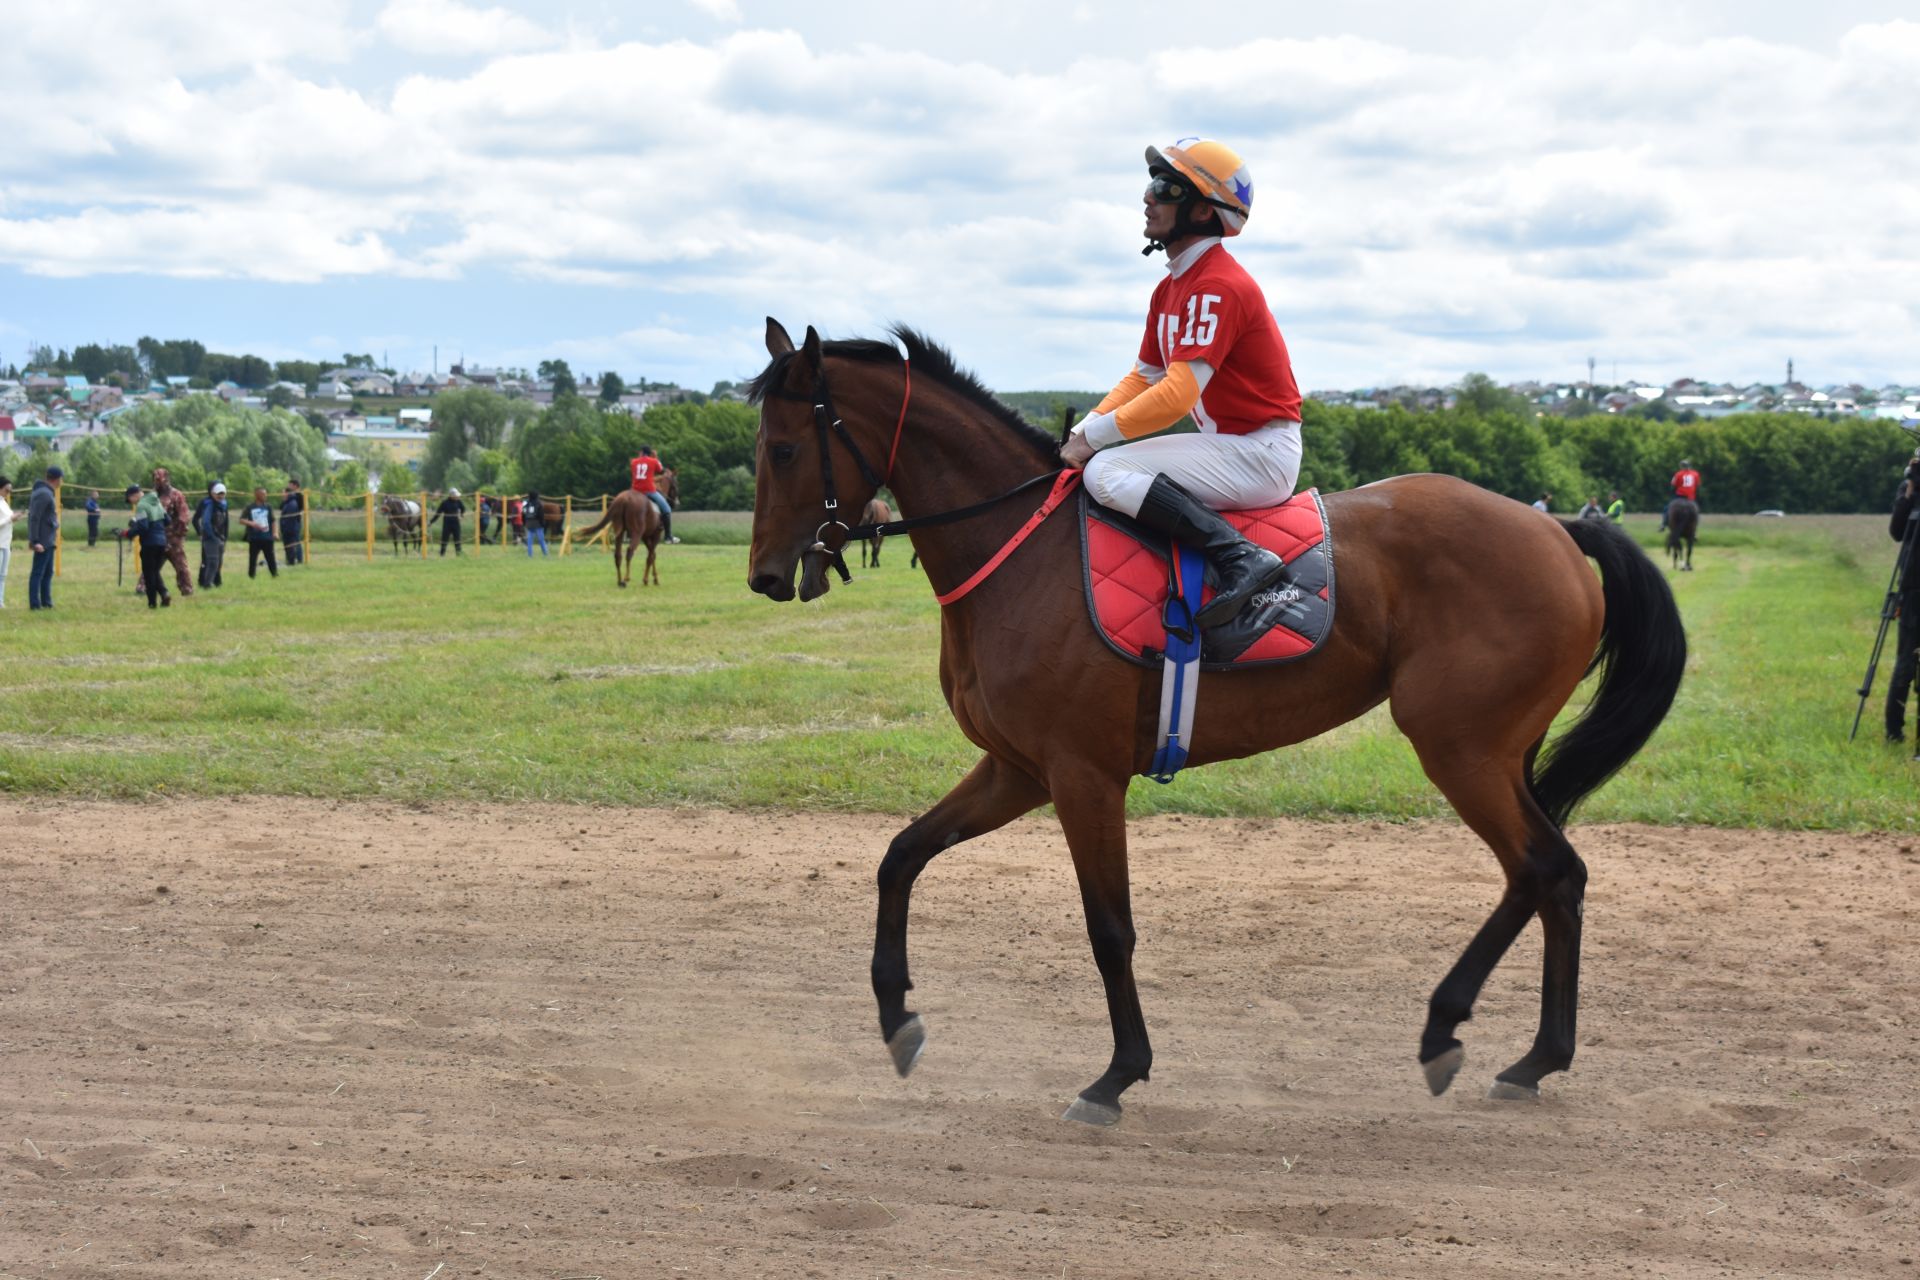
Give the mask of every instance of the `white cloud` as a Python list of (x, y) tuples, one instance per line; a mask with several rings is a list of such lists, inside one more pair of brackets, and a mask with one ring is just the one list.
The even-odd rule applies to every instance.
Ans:
[(460, 56), (507, 53), (545, 47), (558, 42), (551, 32), (503, 7), (478, 8), (450, 0), (391, 0), (377, 16), (376, 27), (383, 36), (402, 49), (421, 55)]
[[(1338, 33), (1055, 58), (1044, 72), (866, 45), (822, 46), (795, 32), (742, 29), (719, 36), (566, 43), (512, 9), (396, 0), (357, 27), (326, 1), (241, 22), (242, 4), (158, 0), (126, 23), (119, 58), (102, 60), (39, 7), (0, 57), (13, 89), (0, 103), (0, 131), (32, 139), (0, 178), (0, 261), (39, 274), (141, 273), (309, 281), (421, 273), (450, 281), (490, 274), (638, 292), (687, 307), (592, 348), (754, 349), (752, 326), (699, 329), (691, 314), (777, 315), (849, 334), (899, 318), (928, 328), (999, 385), (1109, 381), (1128, 356), (1156, 267), (1137, 257), (1142, 147), (1194, 131), (1223, 137), (1247, 156), (1257, 180), (1254, 220), (1236, 249), (1264, 282), (1308, 385), (1455, 377), (1466, 368), (1537, 374), (1613, 351), (1733, 376), (1774, 366), (1785, 342), (1828, 367), (1920, 348), (1911, 307), (1880, 307), (1863, 333), (1859, 300), (1914, 296), (1920, 208), (1910, 164), (1920, 23), (1879, 23), (1818, 46), (1679, 32), (1599, 46), (1517, 43), (1463, 54)], [(347, 79), (340, 55), (382, 45), (479, 58), (471, 67), (435, 71), (407, 58), (377, 81)]]
[(692, 0), (692, 7), (718, 20), (738, 24), (744, 19), (736, 0)]

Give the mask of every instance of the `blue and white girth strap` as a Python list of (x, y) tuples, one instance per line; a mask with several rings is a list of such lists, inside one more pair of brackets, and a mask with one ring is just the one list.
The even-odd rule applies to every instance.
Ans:
[(1197, 550), (1174, 544), (1171, 556), (1172, 580), (1162, 615), (1167, 634), (1163, 662), (1163, 677), (1156, 751), (1145, 774), (1156, 782), (1169, 783), (1187, 761), (1197, 695), (1203, 639), (1195, 617), (1200, 609), (1205, 562)]

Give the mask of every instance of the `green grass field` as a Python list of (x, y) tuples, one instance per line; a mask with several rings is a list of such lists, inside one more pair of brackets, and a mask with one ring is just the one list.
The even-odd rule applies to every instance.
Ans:
[[(309, 566), (249, 582), (241, 543), (230, 548), (225, 588), (152, 613), (126, 589), (116, 592), (114, 545), (84, 550), (83, 525), (72, 520), (53, 615), (25, 611), (27, 556), (18, 543), (0, 627), (8, 724), (0, 736), (0, 791), (101, 796), (268, 793), (433, 801), (534, 799), (607, 804), (757, 806), (916, 813), (944, 794), (976, 757), (950, 720), (936, 682), (937, 608), (903, 541), (889, 543), (886, 565), (810, 606), (771, 604), (745, 590), (746, 515), (689, 513), (675, 518), (685, 544), (661, 549), (662, 589), (616, 591), (604, 552), (530, 562), (516, 549), (424, 562), (329, 541)], [(1675, 711), (1647, 750), (1581, 810), (1583, 819), (1778, 827), (1914, 829), (1920, 767), (1878, 740), (1886, 660), (1857, 742), (1845, 739), (1895, 553), (1881, 517), (1710, 518), (1693, 573), (1672, 578), (1689, 629), (1693, 659)], [(1308, 745), (1132, 788), (1135, 811), (1405, 819), (1448, 814), (1383, 711)], [(1653, 519), (1638, 516), (1629, 527), (1651, 540)]]

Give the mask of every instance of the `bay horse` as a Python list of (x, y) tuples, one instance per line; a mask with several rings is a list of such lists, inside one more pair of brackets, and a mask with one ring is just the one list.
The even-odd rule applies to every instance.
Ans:
[[(1545, 934), (1540, 1020), (1532, 1048), (1495, 1078), (1493, 1097), (1537, 1098), (1541, 1078), (1572, 1063), (1586, 867), (1563, 832), (1572, 809), (1641, 749), (1669, 710), (1685, 665), (1685, 634), (1663, 575), (1626, 535), (1605, 522), (1560, 522), (1453, 477), (1402, 476), (1324, 498), (1340, 565), (1339, 609), (1321, 650), (1297, 663), (1200, 676), (1189, 764), (1223, 761), (1307, 740), (1386, 702), (1428, 776), (1499, 861), (1507, 886), (1490, 916), (1431, 996), (1417, 1054), (1430, 1090), (1446, 1091), (1465, 1060), (1455, 1032), (1516, 935), (1537, 914)], [(871, 975), (883, 1038), (899, 1074), (911, 1072), (925, 1046), (926, 1025), (908, 1006), (907, 913), (914, 880), (937, 854), (1052, 802), (1077, 875), (1095, 965), (1104, 984), (1115, 1046), (1107, 1069), (1070, 1104), (1063, 1118), (1095, 1124), (1117, 1123), (1124, 1089), (1148, 1078), (1153, 1056), (1135, 982), (1125, 803), (1130, 779), (1150, 766), (1161, 673), (1118, 658), (1096, 633), (1084, 598), (1080, 532), (1070, 515), (1041, 520), (1005, 566), (941, 608), (941, 686), (960, 729), (983, 753), (964, 780), (893, 839), (877, 872), (878, 912)], [(999, 402), (924, 334), (896, 326), (893, 341), (822, 341), (811, 327), (800, 347), (769, 317), (765, 338), (771, 361), (749, 386), (760, 411), (749, 589), (777, 601), (811, 601), (827, 593), (836, 497), (854, 511), (884, 483), (921, 519), (995, 499), (1058, 468), (1057, 441)], [(950, 595), (984, 567), (1035, 514), (1033, 499), (996, 503), (976, 518), (915, 528), (910, 534), (936, 592)], [(1590, 670), (1600, 673), (1589, 707), (1543, 752), (1548, 728)]]
[(422, 537), (420, 503), (390, 493), (381, 499), (380, 512), (387, 517), (389, 534), (394, 555), (399, 556), (406, 547), (417, 551)]
[(1700, 516), (1697, 502), (1677, 497), (1672, 502), (1667, 514), (1667, 549), (1672, 567), (1681, 571), (1692, 571), (1691, 556), (1696, 538)]
[[(883, 499), (875, 497), (866, 503), (859, 522), (863, 526), (890, 523), (898, 517)], [(868, 567), (869, 557), (873, 568), (877, 569), (880, 550), (884, 538), (877, 530), (872, 536), (861, 540), (861, 563), (863, 568)]]
[[(655, 554), (664, 532), (664, 523), (657, 506), (641, 492), (630, 489), (613, 496), (602, 519), (577, 535), (582, 540), (592, 537), (611, 524), (612, 530), (609, 545), (613, 555), (617, 586), (624, 589), (631, 581), (631, 562), (638, 547), (644, 545), (647, 551), (641, 577), (643, 587), (651, 577), (652, 585), (660, 585)], [(671, 472), (662, 472), (661, 489), (669, 504), (678, 504), (677, 476)], [(625, 546), (624, 561), (622, 554), (623, 542)]]

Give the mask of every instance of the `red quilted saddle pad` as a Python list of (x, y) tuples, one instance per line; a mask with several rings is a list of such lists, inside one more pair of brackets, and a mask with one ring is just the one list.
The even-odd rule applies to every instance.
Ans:
[[(1112, 648), (1137, 661), (1150, 661), (1167, 643), (1162, 613), (1170, 586), (1164, 539), (1082, 498), (1081, 510), (1089, 603), (1097, 625)], [(1287, 661), (1305, 656), (1317, 648), (1331, 624), (1333, 589), (1330, 539), (1317, 490), (1308, 490), (1279, 507), (1220, 513), (1246, 536), (1280, 555), (1325, 605), (1288, 615), (1302, 630), (1278, 622), (1228, 662), (1208, 661), (1207, 666), (1220, 667)], [(1214, 594), (1210, 586), (1203, 589), (1203, 602)]]

